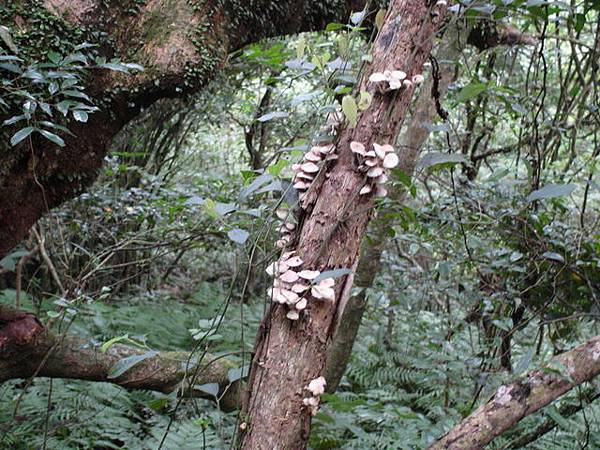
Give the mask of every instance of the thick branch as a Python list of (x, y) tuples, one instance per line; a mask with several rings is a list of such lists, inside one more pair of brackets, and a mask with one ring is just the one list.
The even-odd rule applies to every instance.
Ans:
[(428, 450), (472, 450), (482, 448), (496, 437), (513, 426), (525, 417), (539, 410), (573, 388), (591, 379), (600, 374), (600, 336), (596, 336), (584, 344), (553, 358), (541, 369), (535, 370), (519, 380), (500, 387), (492, 398), (436, 442), (430, 446)]
[[(50, 209), (77, 195), (94, 181), (112, 139), (124, 125), (136, 116), (139, 111), (161, 98), (187, 95), (203, 88), (225, 64), (228, 54), (254, 41), (280, 35), (323, 29), (330, 22), (345, 20), (351, 9), (358, 10), (364, 6), (364, 0), (292, 0), (243, 2), (228, 0), (191, 1), (187, 0), (154, 0), (141, 3), (132, 10), (129, 2), (107, 2), (100, 0), (46, 0), (42, 2), (29, 0), (15, 3), (14, 9), (0, 10), (0, 18), (14, 29), (14, 38), (22, 53), (36, 52), (36, 45), (42, 45), (43, 52), (35, 57), (43, 62), (48, 48), (39, 43), (39, 17), (46, 17), (49, 24), (43, 38), (50, 42), (64, 42), (65, 52), (86, 40), (98, 45), (99, 56), (109, 59), (116, 58), (142, 65), (146, 70), (134, 75), (98, 70), (92, 71), (86, 81), (86, 92), (103, 110), (91, 115), (87, 123), (74, 122), (67, 124), (73, 136), (63, 136), (67, 146), (62, 149), (36, 134), (12, 149), (7, 139), (18, 130), (17, 126), (0, 128), (0, 229), (0, 258), (6, 255), (25, 235), (31, 226)], [(14, 110), (0, 115), (0, 122), (21, 112), (18, 104)]]
[(117, 344), (111, 346), (105, 354), (99, 348), (74, 336), (55, 336), (42, 325), (33, 314), (0, 307), (0, 383), (12, 379), (36, 376), (44, 377), (74, 379), (113, 383), (129, 389), (141, 389), (169, 393), (177, 391), (189, 396), (207, 398), (216, 402), (215, 397), (190, 387), (191, 380), (198, 368), (194, 386), (210, 383), (215, 383), (219, 385), (218, 403), (221, 408), (228, 411), (238, 407), (242, 390), (242, 383), (238, 381), (230, 383), (227, 372), (235, 366), (223, 359), (217, 359), (207, 354), (198, 364), (188, 364), (191, 356), (185, 352), (159, 352), (154, 356), (143, 360), (116, 378), (109, 377), (111, 368), (124, 358), (145, 354), (148, 350)]

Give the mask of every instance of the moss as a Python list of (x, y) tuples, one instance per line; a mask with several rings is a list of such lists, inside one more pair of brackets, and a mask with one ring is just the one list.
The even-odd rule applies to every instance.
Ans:
[(93, 37), (87, 30), (70, 25), (64, 20), (50, 13), (39, 0), (19, 1), (9, 1), (0, 6), (0, 23), (7, 25), (11, 29), (13, 39), (20, 52), (19, 56), (24, 59), (43, 60), (49, 52), (57, 52), (63, 54), (70, 52), (73, 47), (86, 40), (92, 41)]

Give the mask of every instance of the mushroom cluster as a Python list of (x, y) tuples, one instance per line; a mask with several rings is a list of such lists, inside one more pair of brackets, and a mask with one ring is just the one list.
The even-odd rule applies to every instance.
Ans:
[(311, 415), (313, 416), (317, 413), (320, 400), (320, 395), (325, 392), (326, 381), (324, 377), (320, 376), (318, 378), (311, 380), (305, 388), (307, 390), (312, 394), (308, 397), (306, 397), (302, 400), (304, 405), (310, 408)]
[(389, 90), (397, 90), (403, 87), (408, 88), (412, 87), (413, 83), (415, 85), (423, 84), (424, 78), (422, 74), (417, 74), (412, 77), (412, 79), (408, 79), (405, 72), (398, 70), (386, 70), (383, 72), (373, 72), (369, 78), (369, 81), (373, 83), (387, 83)]
[(392, 146), (388, 144), (380, 145), (376, 143), (373, 144), (373, 150), (367, 150), (364, 144), (353, 140), (350, 144), (351, 151), (356, 155), (359, 161), (359, 170), (366, 172), (367, 181), (358, 194), (363, 195), (371, 193), (375, 188), (375, 195), (379, 197), (385, 197), (388, 191), (382, 186), (388, 179), (385, 169), (390, 169), (395, 167), (399, 164), (399, 159)]
[[(292, 164), (292, 169), (296, 172), (293, 181), (293, 187), (303, 193), (307, 191), (320, 169), (319, 163), (323, 161), (335, 160), (339, 157), (335, 152), (335, 144), (327, 144), (325, 145), (314, 145), (309, 151), (305, 153), (302, 164)], [(304, 194), (300, 194), (300, 199), (302, 200)]]
[(269, 265), (266, 270), (269, 275), (274, 277), (273, 287), (269, 290), (269, 295), (274, 302), (287, 305), (289, 309), (286, 317), (291, 320), (298, 320), (302, 311), (307, 307), (308, 301), (307, 294), (309, 293), (314, 299), (334, 301), (335, 297), (334, 285), (335, 283), (333, 278), (326, 278), (315, 282), (315, 280), (322, 272), (315, 270), (303, 270), (299, 267), (304, 263), (299, 256), (294, 256), (295, 252), (284, 252), (279, 260), (274, 262)]
[(276, 215), (281, 221), (278, 231), (279, 231), (279, 238), (276, 242), (276, 246), (281, 249), (285, 248), (291, 241), (293, 233), (296, 228), (296, 224), (287, 220), (290, 216), (290, 212), (285, 209), (276, 209)]

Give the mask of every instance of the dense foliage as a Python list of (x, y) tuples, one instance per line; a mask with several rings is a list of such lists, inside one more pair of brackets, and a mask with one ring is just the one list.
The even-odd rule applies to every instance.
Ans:
[[(463, 53), (453, 62), (438, 54), (425, 77), (435, 77), (437, 64), (456, 64), (456, 75), (441, 106), (445, 111), (424, 125), (431, 132), (414, 176), (396, 170), (393, 183), (409, 192), (401, 202), (392, 196), (378, 201), (378, 214), (394, 217), (386, 236), (370, 235), (366, 239), (386, 239), (382, 270), (368, 293), (369, 305), (339, 391), (323, 396), (324, 403), (313, 424), (310, 444), (313, 449), (422, 449), (488, 399), (498, 386), (598, 333), (600, 290), (600, 188), (597, 181), (600, 120), (600, 4), (594, 2), (529, 1), (457, 4), (442, 39), (451, 39), (450, 27), (490, 27), (510, 25), (536, 39), (534, 45), (480, 49), (459, 41)], [(268, 300), (265, 266), (276, 257), (277, 209), (296, 202), (290, 185), (291, 169), (314, 139), (332, 131), (322, 126), (330, 112), (338, 110), (351, 117), (369, 101), (351, 89), (363, 63), (369, 59), (369, 31), (376, 12), (353, 15), (349, 25), (331, 24), (327, 31), (254, 44), (232, 56), (228, 70), (200, 94), (185, 100), (160, 100), (121, 132), (94, 188), (46, 216), (16, 250), (0, 262), (0, 303), (35, 311), (58, 332), (76, 333), (97, 344), (117, 340), (150, 349), (191, 351), (198, 358), (205, 350), (234, 362), (241, 376), (247, 368), (255, 334)], [(0, 447), (14, 449), (229, 448), (236, 426), (236, 413), (222, 413), (213, 402), (143, 391), (129, 391), (111, 384), (66, 380), (30, 379), (0, 384)], [(0, 55), (1, 105), (9, 109), (15, 97), (21, 110), (8, 121), (27, 123), (12, 139), (15, 145), (35, 131), (58, 143), (55, 131), (69, 126), (58, 113), (83, 122), (94, 110), (78, 83), (81, 73), (108, 62), (95, 60), (74, 47), (69, 56), (51, 52), (35, 62), (11, 55), (9, 47)], [(536, 449), (600, 448), (598, 385), (588, 382), (494, 441), (493, 449), (523, 448)], [(431, 92), (420, 91), (416, 101), (431, 101)], [(138, 69), (115, 61), (112, 70)]]

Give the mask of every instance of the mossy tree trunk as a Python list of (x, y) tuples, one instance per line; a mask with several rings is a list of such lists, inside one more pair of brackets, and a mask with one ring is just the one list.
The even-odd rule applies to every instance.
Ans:
[[(70, 52), (73, 47), (86, 41), (97, 45), (97, 55), (142, 65), (146, 70), (132, 75), (102, 70), (94, 70), (86, 81), (86, 92), (102, 110), (91, 115), (87, 123), (74, 122), (66, 124), (74, 136), (63, 136), (67, 146), (61, 148), (42, 138), (27, 139), (14, 148), (9, 146), (8, 137), (18, 129), (14, 127), (0, 127), (0, 259), (20, 241), (35, 222), (52, 208), (77, 195), (94, 181), (112, 139), (123, 126), (138, 114), (141, 109), (161, 98), (187, 95), (204, 87), (225, 64), (228, 54), (254, 41), (274, 36), (321, 29), (329, 22), (345, 20), (351, 10), (362, 9), (365, 0), (282, 0), (278, 1), (256, 0), (251, 2), (236, 0), (159, 0), (110, 2), (99, 0), (10, 0), (0, 5), (0, 24), (9, 28), (20, 53), (44, 62), (48, 51)], [(0, 121), (21, 113), (16, 110), (0, 113)]]

